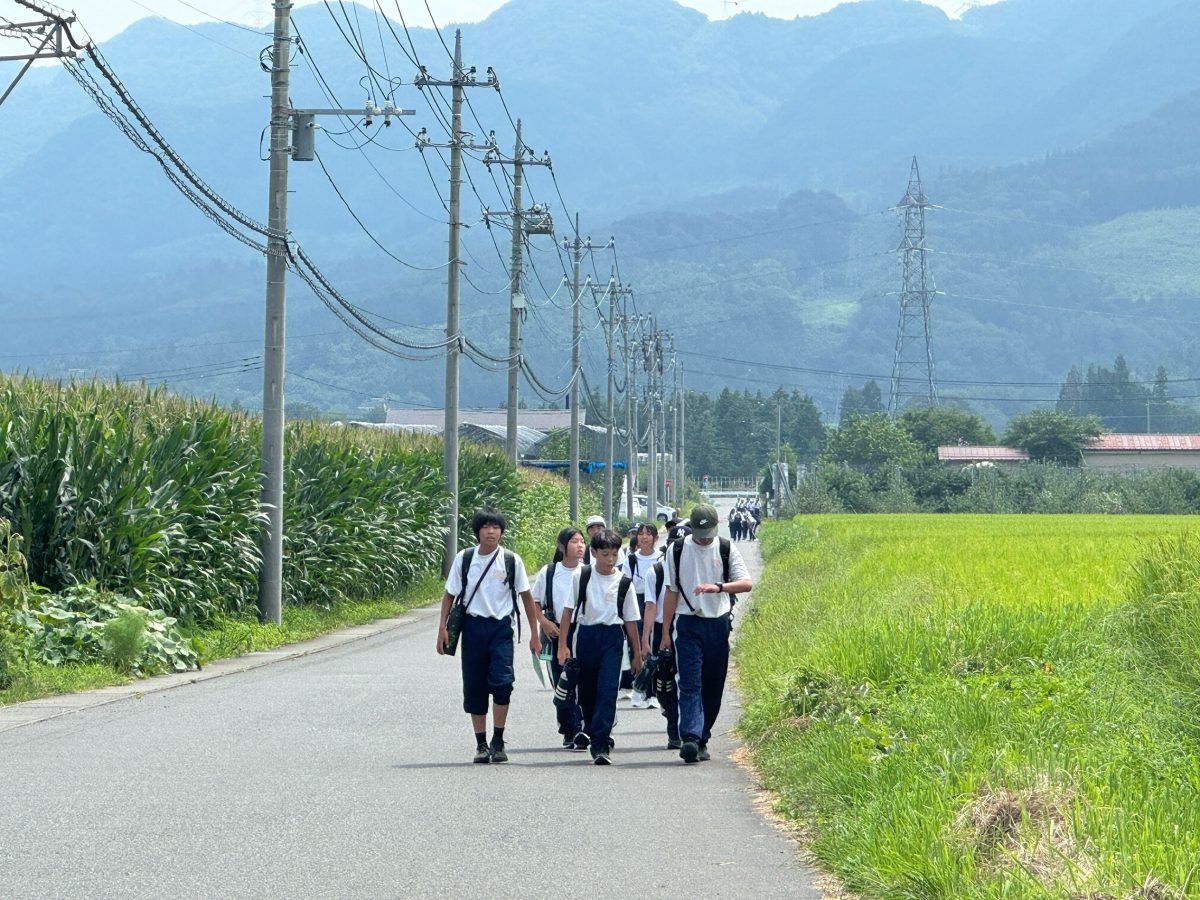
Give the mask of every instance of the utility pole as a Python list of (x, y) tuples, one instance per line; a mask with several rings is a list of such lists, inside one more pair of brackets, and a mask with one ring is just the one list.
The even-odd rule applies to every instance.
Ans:
[[(925, 381), (926, 387), (923, 398), (928, 406), (937, 406), (931, 336), (930, 305), (937, 292), (932, 288), (928, 266), (925, 227), (926, 210), (936, 208), (929, 203), (922, 186), (916, 156), (911, 163), (910, 179), (906, 193), (894, 211), (903, 215), (905, 233), (897, 251), (901, 259), (903, 284), (900, 296), (900, 313), (897, 333), (888, 412), (894, 417), (899, 413), (905, 397), (920, 397), (922, 393), (914, 389), (905, 391), (904, 381)], [(914, 347), (918, 329), (923, 330), (923, 346)]]
[[(615, 415), (614, 400), (615, 378), (615, 329), (618, 319), (616, 308), (618, 298), (632, 294), (632, 290), (618, 283), (614, 276), (610, 275), (610, 280), (602, 292), (608, 296), (608, 314), (606, 322), (607, 370), (608, 368), (606, 411), (606, 468), (604, 502), (604, 515), (611, 524), (615, 519), (617, 512), (614, 496), (615, 434)], [(593, 291), (597, 293), (601, 292), (598, 286), (593, 286)], [(630, 392), (628, 383), (626, 393)], [(626, 464), (627, 471), (629, 463), (627, 459)]]
[(614, 277), (610, 276), (610, 281), (608, 285), (609, 311), (607, 326), (607, 344), (608, 358), (606, 416), (607, 425), (606, 442), (606, 471), (604, 502), (606, 519), (610, 524), (615, 520), (613, 499), (614, 433), (614, 331), (616, 317), (616, 291), (617, 285)]
[(263, 364), (261, 491), (260, 502), (267, 524), (262, 536), (258, 602), (259, 620), (280, 625), (282, 612), (282, 579), (284, 528), (284, 510), (286, 307), (286, 277), (289, 251), (287, 240), (288, 160), (307, 161), (313, 159), (317, 115), (363, 115), (369, 126), (372, 115), (383, 115), (387, 125), (392, 115), (415, 115), (415, 110), (398, 110), (390, 102), (382, 109), (369, 104), (361, 109), (292, 109), (289, 96), (291, 36), (290, 31), (291, 0), (276, 0), (270, 74), (272, 84), (270, 130), (267, 257)]
[(268, 228), (262, 414), (261, 506), (267, 517), (267, 528), (262, 537), (258, 603), (260, 621), (280, 624), (282, 609), (283, 516), (285, 321), (287, 254), (286, 233), (290, 111), (289, 88), (290, 66), (290, 11), (293, 5), (287, 0), (275, 0), (273, 42), (271, 56), (271, 102), (268, 205)]
[(572, 376), (569, 398), (570, 411), (569, 490), (569, 521), (576, 524), (579, 520), (580, 436), (579, 407), (580, 347), (581, 333), (580, 313), (581, 269), (582, 252), (585, 246), (590, 250), (590, 237), (585, 244), (580, 234), (578, 212), (575, 217), (574, 241), (563, 240), (563, 249), (573, 249), (572, 332), (572, 349), (571, 356)]
[[(506, 450), (510, 463), (515, 467), (519, 460), (517, 433), (518, 429), (518, 386), (521, 363), (521, 343), (520, 328), (525, 309), (525, 299), (521, 289), (523, 264), (522, 251), (525, 233), (549, 234), (552, 230), (547, 209), (539, 205), (527, 213), (522, 207), (523, 168), (527, 165), (552, 165), (547, 152), (541, 159), (526, 159), (527, 148), (522, 139), (522, 123), (519, 118), (516, 123), (516, 135), (513, 155), (509, 160), (502, 157), (494, 148), (484, 155), (483, 163), (490, 169), (492, 164), (513, 166), (513, 206), (510, 212), (512, 233), (508, 372), (506, 422)], [(484, 217), (490, 228), (490, 211), (484, 210)], [(535, 217), (526, 225), (527, 216)]]
[[(677, 483), (681, 492), (686, 487), (685, 450), (686, 422), (686, 392), (684, 371), (680, 363), (678, 370), (679, 384), (679, 399), (680, 425), (677, 463)], [(684, 495), (681, 493), (676, 495), (682, 499)]]
[[(447, 339), (444, 414), (444, 472), (449, 500), (446, 523), (442, 571), (445, 576), (458, 550), (459, 490), (459, 452), (458, 429), (459, 407), (459, 359), (462, 348), (462, 339), (459, 328), (459, 284), (461, 211), (462, 123), (463, 88), (480, 86), (500, 88), (499, 81), (490, 66), (487, 71), (487, 81), (476, 81), (474, 66), (465, 71), (462, 64), (461, 31), (456, 29), (453, 68), (450, 80), (431, 79), (423, 65), (413, 83), (417, 88), (448, 86), (452, 87), (450, 150), (450, 187), (448, 256), (446, 334)], [(417, 140), (417, 149), (423, 152), (426, 147), (437, 146), (422, 138), (423, 128)]]
[(629, 340), (630, 317), (627, 304), (621, 319), (622, 331), (622, 349), (626, 380), (625, 424), (626, 430), (626, 456), (625, 481), (627, 486), (626, 493), (626, 517), (632, 521), (634, 517), (634, 495), (637, 491), (638, 485), (637, 479), (639, 442), (636, 429), (636, 368), (633, 364), (630, 351)]

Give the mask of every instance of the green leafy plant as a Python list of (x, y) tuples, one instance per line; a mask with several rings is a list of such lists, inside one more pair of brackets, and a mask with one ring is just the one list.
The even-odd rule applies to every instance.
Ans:
[(108, 661), (118, 671), (130, 673), (136, 670), (144, 655), (148, 641), (144, 611), (134, 607), (124, 607), (114, 616), (103, 623), (100, 632), (100, 641)]
[[(27, 633), (33, 659), (41, 663), (56, 665), (102, 661), (110, 658), (105, 639), (109, 622), (130, 611), (141, 620), (145, 641), (140, 656), (128, 667), (146, 675), (161, 671), (184, 671), (197, 666), (198, 659), (193, 643), (179, 631), (176, 619), (159, 610), (140, 607), (127, 597), (99, 591), (92, 583), (74, 587), (60, 595), (53, 595), (14, 616), (14, 622)], [(129, 636), (136, 630), (127, 624), (114, 626), (113, 636), (121, 634), (123, 653), (137, 640)], [(124, 658), (114, 652), (113, 657)]]

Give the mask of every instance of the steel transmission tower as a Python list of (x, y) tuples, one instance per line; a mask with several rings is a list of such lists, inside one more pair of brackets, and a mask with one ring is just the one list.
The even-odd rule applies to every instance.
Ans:
[(932, 208), (923, 190), (917, 160), (914, 156), (906, 195), (893, 211), (903, 216), (904, 224), (904, 237), (896, 252), (900, 255), (902, 271), (902, 289), (888, 412), (894, 417), (909, 400), (934, 406), (937, 402), (931, 337), (930, 314), (931, 302), (936, 293), (932, 288), (928, 266), (925, 227), (926, 211)]

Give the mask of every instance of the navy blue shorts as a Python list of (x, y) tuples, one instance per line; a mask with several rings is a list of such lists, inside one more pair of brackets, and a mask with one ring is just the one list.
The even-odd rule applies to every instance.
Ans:
[(510, 701), (514, 679), (514, 652), (512, 619), (498, 619), (488, 618), (467, 614), (463, 627), (460, 647), (463, 683), (464, 710), (470, 715), (485, 715), (488, 711), (490, 697), (496, 705), (507, 705)]

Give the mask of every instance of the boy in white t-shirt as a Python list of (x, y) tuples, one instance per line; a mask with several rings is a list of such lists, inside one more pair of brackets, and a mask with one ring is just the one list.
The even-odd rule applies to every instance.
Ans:
[[(529, 624), (531, 652), (539, 653), (538, 619), (524, 564), (520, 556), (499, 546), (506, 527), (505, 517), (495, 509), (477, 511), (470, 522), (478, 544), (457, 554), (449, 569), (438, 622), (437, 652), (444, 655), (448, 639), (447, 620), (453, 602), (462, 602), (467, 607), (460, 640), (464, 709), (470, 716), (477, 743), (474, 763), (500, 763), (508, 761), (503, 737), (514, 680), (514, 623), (519, 627), (517, 597), (521, 598)], [(490, 699), (492, 708), (494, 730), (491, 744), (487, 742), (487, 717)], [(466, 554), (470, 554), (465, 580), (462, 571)]]
[(612, 745), (611, 731), (615, 721), (617, 694), (621, 670), (623, 642), (628, 639), (634, 648), (633, 671), (640, 671), (642, 661), (640, 641), (637, 634), (638, 608), (631, 581), (616, 568), (621, 539), (617, 533), (606, 529), (593, 536), (590, 543), (594, 566), (581, 566), (571, 595), (565, 602), (559, 629), (558, 662), (563, 666), (572, 655), (579, 664), (578, 695), (585, 728), (577, 737), (577, 745), (589, 746), (595, 765), (609, 765)]

